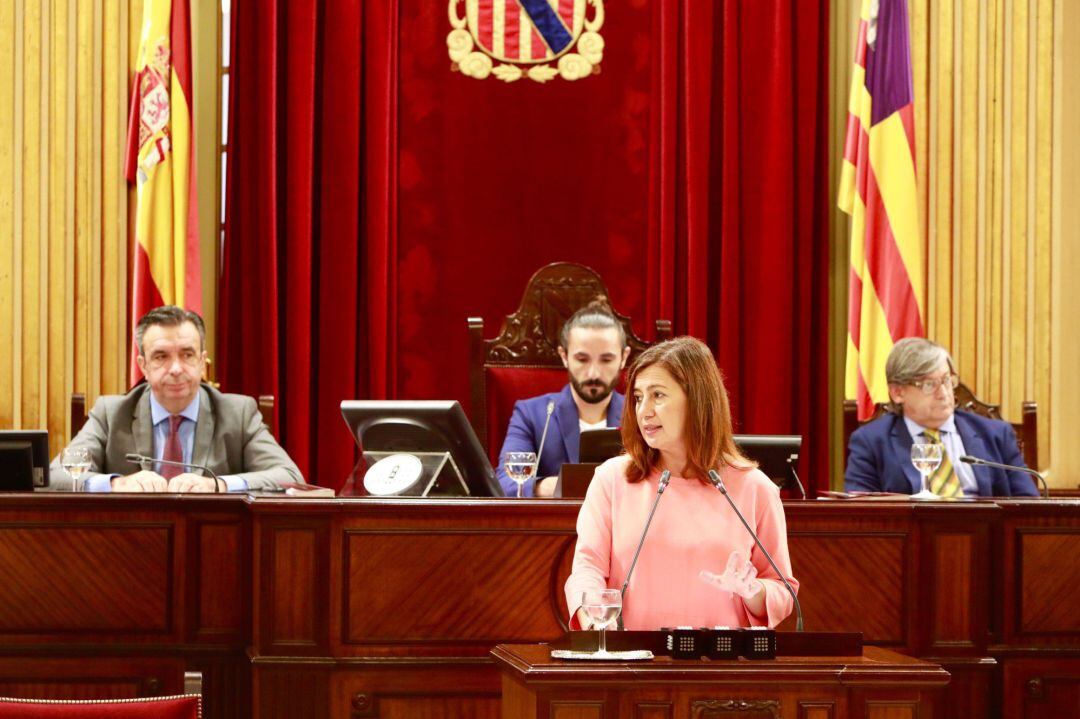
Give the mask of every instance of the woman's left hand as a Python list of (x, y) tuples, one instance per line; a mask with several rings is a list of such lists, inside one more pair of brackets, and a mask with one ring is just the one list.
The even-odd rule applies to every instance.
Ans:
[(733, 551), (729, 557), (724, 572), (719, 574), (703, 570), (699, 575), (702, 580), (719, 588), (737, 595), (746, 600), (751, 600), (758, 596), (762, 589), (761, 581), (756, 578), (757, 571), (748, 558), (744, 558), (739, 551)]

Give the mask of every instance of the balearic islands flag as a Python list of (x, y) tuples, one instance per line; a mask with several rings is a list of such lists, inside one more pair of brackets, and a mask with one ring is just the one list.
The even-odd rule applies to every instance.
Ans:
[(926, 250), (920, 234), (916, 189), (913, 90), (906, 0), (863, 0), (849, 104), (849, 115), (838, 202), (840, 209), (851, 216), (849, 315), (845, 397), (857, 398), (860, 419), (869, 418), (875, 403), (888, 400), (884, 364), (895, 341), (908, 336), (925, 336)]
[[(129, 182), (137, 182), (137, 199), (131, 311), (133, 325), (146, 311), (162, 304), (173, 304), (201, 312), (201, 283), (195, 183), (191, 104), (192, 88), (189, 0), (145, 0), (137, 67), (130, 110), (126, 171)], [(141, 376), (132, 356), (131, 372), (132, 384)]]

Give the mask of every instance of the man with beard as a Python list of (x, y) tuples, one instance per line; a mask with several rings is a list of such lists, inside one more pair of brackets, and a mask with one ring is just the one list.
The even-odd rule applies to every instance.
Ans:
[(845, 486), (848, 491), (879, 492), (914, 494), (921, 490), (922, 478), (910, 459), (913, 442), (942, 444), (944, 460), (928, 478), (928, 489), (942, 497), (983, 496), (1037, 496), (1036, 486), (1028, 474), (991, 467), (967, 465), (959, 460), (965, 454), (1014, 466), (1025, 466), (1011, 425), (1004, 421), (989, 419), (956, 408), (954, 391), (959, 381), (952, 358), (943, 346), (922, 338), (906, 338), (898, 341), (890, 352), (885, 368), (890, 398), (890, 412), (858, 429), (850, 438), (850, 452), (845, 475)]
[(523, 485), (523, 496), (552, 496), (561, 464), (579, 462), (580, 432), (619, 426), (624, 404), (624, 396), (614, 390), (630, 352), (623, 327), (605, 304), (594, 302), (575, 313), (565, 324), (560, 335), (559, 354), (569, 374), (569, 383), (559, 392), (518, 401), (515, 405), (497, 467), (498, 478), (506, 496), (516, 496), (517, 484), (505, 473), (504, 458), (508, 452), (538, 452), (550, 402), (554, 403), (547, 436), (535, 475)]

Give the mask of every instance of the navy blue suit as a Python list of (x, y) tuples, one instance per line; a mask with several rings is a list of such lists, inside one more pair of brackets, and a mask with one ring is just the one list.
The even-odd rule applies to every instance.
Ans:
[[(910, 448), (914, 441), (901, 415), (889, 413), (861, 427), (850, 438), (850, 451), (845, 476), (846, 491), (887, 492), (913, 494), (921, 489), (921, 479), (910, 458)], [(968, 455), (1013, 466), (1025, 466), (1011, 425), (1003, 421), (989, 419), (957, 409), (954, 414), (956, 427)], [(988, 467), (971, 465), (980, 496), (1038, 496), (1033, 478), (1027, 474)]]
[[(546, 410), (549, 400), (554, 400), (555, 404), (542, 454), (539, 458), (537, 477), (542, 478), (558, 475), (560, 467), (565, 463), (575, 463), (579, 462), (580, 420), (570, 385), (568, 383), (560, 392), (547, 394), (516, 402), (501, 451), (496, 471), (499, 482), (507, 496), (516, 496), (517, 484), (506, 474), (503, 459), (506, 453), (516, 451), (529, 451), (536, 452), (539, 448), (547, 415)], [(613, 392), (607, 410), (607, 427), (616, 427), (620, 425), (625, 398), (619, 392)], [(523, 485), (523, 496), (533, 496), (536, 476)]]

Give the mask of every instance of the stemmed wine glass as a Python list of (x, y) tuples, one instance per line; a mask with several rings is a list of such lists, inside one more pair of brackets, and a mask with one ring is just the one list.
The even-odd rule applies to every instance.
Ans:
[(78, 491), (79, 487), (79, 481), (83, 474), (89, 471), (91, 467), (91, 457), (89, 449), (85, 447), (68, 447), (63, 450), (61, 456), (61, 466), (72, 477), (72, 491)]
[(943, 446), (939, 443), (930, 442), (923, 438), (917, 438), (911, 447), (910, 454), (912, 462), (921, 475), (921, 490), (912, 497), (916, 499), (935, 499), (939, 496), (929, 489), (929, 478), (939, 467), (943, 458)]
[(599, 630), (598, 655), (607, 655), (606, 638), (606, 630), (615, 625), (622, 608), (622, 599), (621, 592), (616, 589), (596, 589), (584, 591), (581, 605), (592, 622), (593, 627)]
[(536, 472), (537, 458), (536, 452), (507, 452), (504, 458), (504, 463), (507, 474), (517, 485), (517, 497), (521, 498), (523, 494), (523, 484)]

